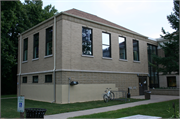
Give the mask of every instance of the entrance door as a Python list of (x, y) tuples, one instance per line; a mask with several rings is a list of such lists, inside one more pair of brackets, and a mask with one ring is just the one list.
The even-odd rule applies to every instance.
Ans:
[(139, 79), (139, 95), (144, 95), (144, 91), (147, 90), (147, 77), (140, 76)]

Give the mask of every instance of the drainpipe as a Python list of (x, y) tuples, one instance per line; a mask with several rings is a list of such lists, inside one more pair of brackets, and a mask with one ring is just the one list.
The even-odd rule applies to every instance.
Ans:
[(20, 35), (20, 52), (19, 65), (20, 68), (19, 73), (19, 79), (18, 83), (19, 93), (19, 97), (20, 95), (20, 89), (21, 77), (21, 45), (22, 39), (22, 35)]
[(68, 86), (68, 103), (70, 103), (70, 84), (71, 78), (68, 78), (68, 83), (69, 81)]
[(54, 31), (53, 29), (54, 33), (53, 31), (54, 35), (53, 34), (54, 38), (53, 37), (54, 41), (54, 65), (53, 74), (54, 88), (54, 100), (52, 101), (53, 102), (51, 103), (56, 102), (56, 16), (54, 16)]

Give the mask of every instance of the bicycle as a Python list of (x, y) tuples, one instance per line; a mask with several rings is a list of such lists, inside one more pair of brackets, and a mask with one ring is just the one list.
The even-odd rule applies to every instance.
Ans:
[(113, 100), (115, 95), (114, 94), (112, 91), (109, 90), (112, 88), (105, 88), (108, 89), (104, 91), (107, 93), (103, 95), (103, 99), (106, 104), (108, 101), (109, 100)]

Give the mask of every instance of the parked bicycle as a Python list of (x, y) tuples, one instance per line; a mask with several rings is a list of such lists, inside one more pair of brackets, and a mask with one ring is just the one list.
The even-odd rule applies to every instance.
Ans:
[(108, 89), (104, 91), (107, 93), (103, 95), (103, 99), (106, 104), (108, 101), (109, 100), (113, 100), (115, 95), (114, 94), (112, 91), (109, 90), (112, 88), (105, 88)]

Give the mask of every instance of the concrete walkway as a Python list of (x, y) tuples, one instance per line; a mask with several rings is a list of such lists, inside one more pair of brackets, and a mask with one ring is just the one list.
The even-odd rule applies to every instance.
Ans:
[[(179, 96), (173, 96), (157, 95), (151, 95), (151, 99), (149, 100), (142, 101), (130, 103), (123, 104), (111, 106), (99, 108), (85, 110), (72, 112), (63, 113), (59, 114), (51, 115), (47, 115), (43, 118), (47, 119), (51, 119), (55, 118), (62, 119), (66, 119), (70, 117), (80, 116), (83, 115), (87, 115), (97, 113), (111, 111), (125, 108), (132, 107), (145, 104), (155, 103), (160, 102), (167, 101), (175, 99), (179, 99)], [(144, 96), (133, 96), (130, 98), (143, 99), (144, 99)]]

